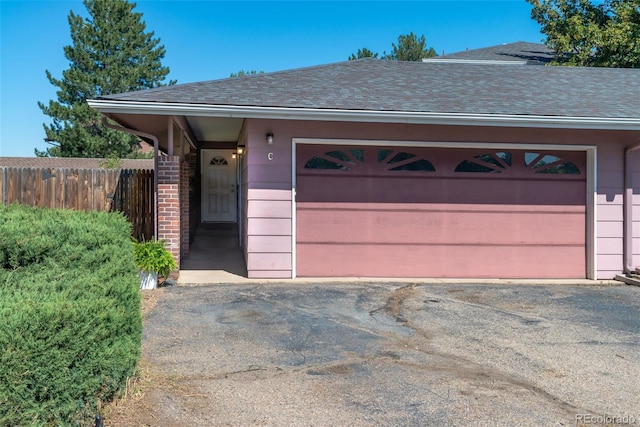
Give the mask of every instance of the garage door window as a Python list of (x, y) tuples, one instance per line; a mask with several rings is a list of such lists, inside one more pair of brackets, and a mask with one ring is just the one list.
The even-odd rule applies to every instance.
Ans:
[(462, 161), (455, 169), (456, 172), (472, 172), (495, 173), (500, 173), (507, 167), (511, 166), (511, 153), (507, 152), (495, 152), (497, 153), (483, 154), (475, 156), (471, 159)]
[(579, 168), (572, 162), (568, 162), (557, 156), (549, 154), (527, 152), (525, 155), (525, 164), (531, 168), (535, 173), (550, 174), (580, 174)]
[[(365, 156), (365, 150), (357, 148), (328, 151), (314, 156), (305, 163), (304, 169), (329, 170), (339, 170), (348, 171), (368, 161), (371, 162), (376, 153), (369, 151), (367, 156)], [(403, 151), (398, 151), (387, 149), (378, 149), (377, 152), (377, 163), (383, 170), (390, 171), (424, 171), (431, 172), (436, 170), (432, 163), (428, 160), (422, 158), (415, 154)]]
[[(513, 166), (520, 165), (521, 169), (523, 163), (526, 168), (534, 173), (541, 174), (567, 174), (580, 175), (580, 170), (572, 161), (567, 161), (556, 155), (536, 152), (526, 152), (523, 159), (520, 152), (518, 163)], [(464, 160), (457, 165), (454, 172), (498, 173), (502, 173), (512, 167), (512, 157), (511, 152), (497, 152), (477, 155), (470, 159)]]
[(406, 152), (396, 152), (392, 150), (384, 149), (380, 149), (378, 152), (378, 163), (385, 163), (387, 167), (386, 169), (392, 171), (435, 171), (435, 168), (432, 163), (425, 159), (418, 158), (418, 156), (414, 154)]
[(305, 169), (336, 170), (350, 170), (350, 169), (363, 161), (363, 150), (359, 149), (351, 149), (346, 151), (336, 150), (329, 151), (317, 156), (312, 157), (304, 166)]

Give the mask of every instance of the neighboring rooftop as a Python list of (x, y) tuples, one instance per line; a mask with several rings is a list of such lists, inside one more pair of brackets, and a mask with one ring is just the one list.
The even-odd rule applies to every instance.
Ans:
[(541, 65), (549, 64), (554, 58), (554, 51), (545, 45), (536, 43), (524, 42), (518, 42), (483, 48), (463, 51), (431, 58), (424, 59), (425, 62), (439, 61), (460, 62), (472, 62), (479, 61), (499, 63), (503, 62), (514, 64)]
[[(105, 159), (95, 158), (66, 158), (44, 157), (0, 157), (0, 167), (48, 168), (90, 169), (100, 169)], [(154, 159), (121, 159), (121, 169), (141, 169), (150, 170), (154, 169)]]
[[(135, 92), (99, 97), (101, 105), (109, 104), (115, 108), (129, 108), (134, 105), (149, 114), (154, 109), (165, 109), (165, 114), (179, 114), (181, 109), (211, 107), (252, 109), (266, 111), (272, 108), (314, 112), (320, 110), (340, 112), (351, 111), (414, 113), (546, 116), (616, 118), (640, 118), (640, 69), (624, 69), (584, 67), (526, 66), (507, 66), (487, 63), (427, 62), (408, 62), (372, 59), (361, 59), (305, 68), (202, 82), (176, 85)], [(531, 53), (544, 53), (534, 49)]]

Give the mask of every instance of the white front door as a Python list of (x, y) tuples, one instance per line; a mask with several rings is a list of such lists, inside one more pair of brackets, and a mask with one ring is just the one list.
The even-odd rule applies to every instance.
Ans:
[(232, 156), (233, 150), (202, 150), (201, 157), (202, 165), (202, 222), (236, 222), (237, 202), (236, 159)]

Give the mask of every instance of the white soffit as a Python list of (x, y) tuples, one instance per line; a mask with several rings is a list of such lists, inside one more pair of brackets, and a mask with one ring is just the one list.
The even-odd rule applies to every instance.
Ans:
[(186, 116), (187, 120), (198, 141), (234, 141), (238, 138), (243, 122), (243, 118), (230, 118), (222, 117), (214, 118), (203, 116)]

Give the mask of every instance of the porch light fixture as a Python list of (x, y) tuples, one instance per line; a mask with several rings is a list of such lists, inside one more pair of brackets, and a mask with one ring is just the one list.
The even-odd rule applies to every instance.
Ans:
[(237, 153), (238, 155), (242, 155), (244, 152), (244, 147), (238, 147), (237, 149)]
[(272, 145), (273, 143), (274, 134), (270, 132), (266, 134), (266, 140), (268, 145)]
[(237, 152), (233, 152), (232, 154), (232, 158), (235, 159), (236, 159), (237, 155)]

